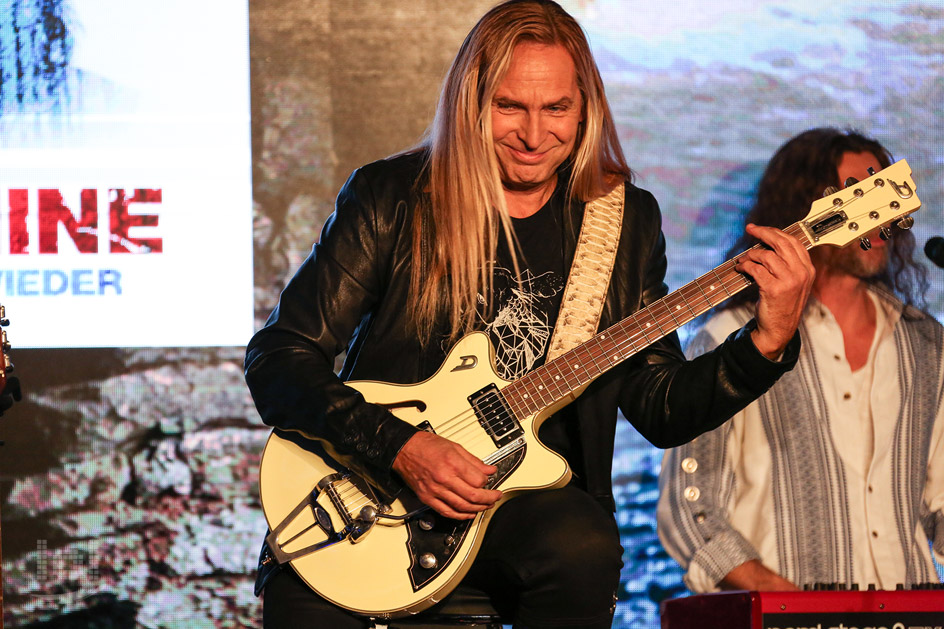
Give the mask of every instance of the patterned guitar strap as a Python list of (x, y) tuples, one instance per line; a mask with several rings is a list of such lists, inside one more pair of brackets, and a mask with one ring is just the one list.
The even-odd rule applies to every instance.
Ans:
[(618, 247), (624, 206), (624, 183), (620, 183), (610, 192), (589, 202), (586, 207), (573, 262), (568, 278), (557, 320), (547, 352), (547, 361), (551, 360), (592, 337), (597, 331)]

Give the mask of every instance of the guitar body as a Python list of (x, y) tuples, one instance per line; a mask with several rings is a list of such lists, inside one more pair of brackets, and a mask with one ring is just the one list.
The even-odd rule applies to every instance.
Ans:
[[(291, 560), (291, 564), (303, 580), (323, 598), (354, 612), (375, 617), (396, 617), (416, 613), (438, 602), (456, 586), (470, 568), (494, 508), (463, 522), (447, 519), (429, 509), (409, 522), (379, 518), (356, 543), (346, 539)], [(561, 487), (569, 482), (571, 473), (564, 459), (541, 444), (536, 435), (541, 422), (569, 399), (519, 422), (523, 434), (505, 448), (511, 451), (497, 460), (492, 460), (500, 447), (479, 421), (467, 397), (491, 386), (499, 390), (509, 384), (494, 373), (492, 348), (485, 333), (468, 334), (453, 348), (440, 370), (431, 379), (411, 386), (362, 381), (347, 383), (362, 393), (367, 401), (388, 407), (398, 418), (457, 442), (479, 458), (500, 467), (492, 486), (505, 492), (499, 505), (523, 491)], [(324, 479), (344, 470), (331, 459), (296, 441), (272, 433), (264, 449), (260, 471), (260, 494), (269, 529), (274, 531)], [(330, 534), (317, 523), (315, 509), (304, 509), (280, 532), (278, 541), (287, 552), (324, 542)], [(365, 483), (347, 484), (339, 492), (345, 496), (347, 510), (355, 516), (362, 505), (374, 502)], [(335, 531), (344, 527), (345, 517), (326, 492), (319, 492), (317, 502), (331, 518)], [(413, 495), (402, 496), (390, 505), (389, 515), (402, 516), (423, 507)], [(431, 554), (436, 567), (423, 567), (431, 562)], [(513, 445), (523, 438), (524, 446)]]

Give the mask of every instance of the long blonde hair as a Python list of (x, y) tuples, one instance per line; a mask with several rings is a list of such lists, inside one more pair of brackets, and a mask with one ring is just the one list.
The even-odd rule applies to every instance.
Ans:
[(447, 73), (434, 119), (421, 147), (429, 157), (423, 184), (424, 191), (414, 216), (412, 253), (411, 308), (421, 339), (428, 340), (443, 316), (447, 316), (449, 339), (454, 339), (473, 326), (477, 295), (490, 295), (492, 266), (500, 227), (509, 235), (510, 223), (492, 137), (491, 102), (509, 66), (515, 46), (522, 41), (563, 46), (573, 58), (585, 113), (571, 158), (571, 177), (567, 184), (567, 202), (574, 200), (585, 202), (609, 191), (620, 179), (632, 176), (621, 149), (613, 120), (605, 95), (603, 84), (585, 36), (579, 24), (555, 2), (548, 0), (511, 0), (498, 5), (484, 15), (466, 37)]

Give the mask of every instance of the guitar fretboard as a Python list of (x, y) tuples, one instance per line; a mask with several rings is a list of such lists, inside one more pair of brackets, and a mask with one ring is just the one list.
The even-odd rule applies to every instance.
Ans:
[[(735, 270), (739, 255), (677, 290), (663, 297), (539, 368), (529, 373), (502, 389), (503, 397), (519, 418), (528, 417), (560, 401), (620, 363), (721, 303), (753, 283), (751, 279)], [(795, 237), (808, 249), (813, 246), (798, 222), (783, 230)]]

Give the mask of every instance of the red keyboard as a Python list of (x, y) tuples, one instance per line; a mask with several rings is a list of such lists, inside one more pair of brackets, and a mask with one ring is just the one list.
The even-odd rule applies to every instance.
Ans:
[(699, 595), (663, 601), (661, 605), (661, 629), (944, 629), (944, 590), (903, 590), (879, 591), (820, 591), (776, 592), (734, 591)]

